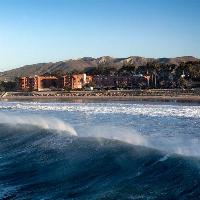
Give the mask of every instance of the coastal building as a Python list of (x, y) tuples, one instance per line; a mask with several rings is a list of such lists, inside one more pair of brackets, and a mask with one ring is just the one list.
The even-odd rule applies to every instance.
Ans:
[(57, 78), (58, 83), (57, 87), (63, 89), (70, 90), (72, 86), (71, 80), (71, 76), (69, 75), (65, 75)]
[(19, 89), (23, 91), (28, 91), (29, 89), (29, 78), (27, 77), (20, 77), (19, 80)]
[(19, 80), (19, 89), (23, 91), (37, 91), (58, 90), (64, 89), (67, 90), (76, 90), (87, 89), (94, 86), (98, 89), (112, 89), (121, 88), (130, 89), (141, 88), (141, 84), (142, 82), (144, 86), (148, 86), (149, 82), (150, 76), (146, 75), (140, 75), (142, 74), (136, 75), (99, 75), (89, 76), (83, 73), (83, 74), (66, 75), (58, 77), (54, 76), (43, 76), (25, 77), (21, 77)]
[(116, 76), (108, 75), (96, 75), (93, 77), (93, 81), (97, 89), (98, 88), (111, 88), (116, 87)]
[(140, 75), (96, 75), (93, 77), (93, 81), (97, 89), (98, 88), (103, 88), (107, 89), (112, 88), (124, 88), (131, 89), (138, 88), (141, 81), (145, 80), (145, 78), (144, 76), (139, 74)]
[(81, 89), (87, 84), (91, 83), (93, 79), (92, 80), (92, 76), (88, 76), (85, 74), (79, 74), (75, 75), (72, 75), (71, 82), (71, 89)]
[(43, 91), (50, 90), (69, 89), (73, 89), (71, 90), (78, 89), (82, 89), (84, 86), (92, 81), (92, 76), (88, 76), (85, 74), (79, 74), (75, 75), (65, 75), (60, 77), (52, 76), (44, 76), (24, 77), (20, 77), (19, 80), (19, 89), (23, 91)]
[(33, 77), (20, 77), (19, 80), (19, 89), (23, 91), (39, 91), (46, 90), (52, 88), (58, 88), (58, 78), (54, 76), (35, 76)]
[(72, 87), (70, 88), (75, 89), (82, 89), (83, 86), (86, 81), (86, 74), (79, 74), (77, 75), (72, 75), (71, 84), (72, 82)]
[(36, 79), (34, 90), (41, 91), (51, 89), (57, 89), (58, 87), (58, 78), (54, 76), (37, 76)]

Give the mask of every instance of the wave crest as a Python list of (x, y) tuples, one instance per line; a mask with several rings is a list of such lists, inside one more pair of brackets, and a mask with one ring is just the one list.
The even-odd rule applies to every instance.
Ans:
[(13, 114), (4, 113), (0, 113), (0, 115), (1, 123), (13, 125), (31, 125), (39, 127), (45, 129), (50, 129), (58, 131), (58, 132), (63, 131), (68, 133), (68, 134), (76, 136), (77, 134), (74, 128), (69, 124), (65, 122), (60, 119), (54, 117), (50, 117), (31, 114), (26, 114), (26, 113), (18, 115), (11, 113)]

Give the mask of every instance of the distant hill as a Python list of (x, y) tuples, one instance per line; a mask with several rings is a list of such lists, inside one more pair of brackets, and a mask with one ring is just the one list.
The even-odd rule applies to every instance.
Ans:
[(191, 56), (187, 56), (172, 58), (146, 58), (137, 56), (133, 56), (126, 58), (114, 58), (107, 56), (106, 56), (98, 58), (86, 57), (75, 60), (70, 59), (70, 60), (63, 61), (52, 63), (53, 62), (46, 63), (42, 63), (30, 65), (26, 65), (22, 67), (6, 71), (0, 73), (0, 80), (13, 80), (15, 77), (26, 76), (42, 75), (46, 73), (52, 73), (60, 70), (66, 73), (66, 72), (75, 71), (73, 70), (80, 71), (87, 71), (88, 68), (95, 67), (108, 66), (113, 67), (118, 69), (124, 65), (128, 65), (139, 66), (145, 65), (149, 62), (154, 62), (166, 64), (173, 64), (178, 65), (183, 62), (194, 61), (200, 61), (200, 60), (196, 58)]

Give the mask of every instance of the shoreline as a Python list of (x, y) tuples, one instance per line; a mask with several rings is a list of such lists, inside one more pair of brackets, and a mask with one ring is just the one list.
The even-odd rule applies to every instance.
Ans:
[(8, 100), (52, 100), (94, 100), (92, 101), (98, 100), (117, 101), (148, 101), (167, 102), (180, 102), (185, 103), (183, 102), (190, 103), (200, 103), (200, 96), (186, 95), (180, 96), (182, 95), (176, 96), (155, 96), (151, 95), (153, 96), (4, 96), (0, 98), (1, 101)]

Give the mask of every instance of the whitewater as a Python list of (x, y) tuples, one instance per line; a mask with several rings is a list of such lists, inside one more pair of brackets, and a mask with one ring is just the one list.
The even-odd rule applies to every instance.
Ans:
[(73, 102), (14, 102), (0, 101), (0, 199), (199, 199), (200, 191), (200, 104), (195, 104), (168, 103), (148, 102)]

